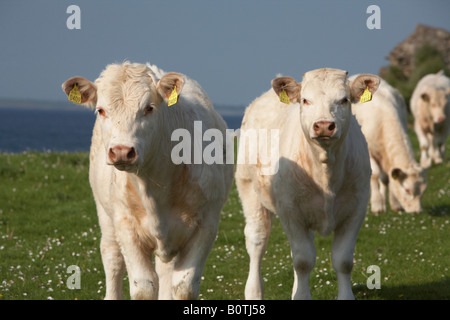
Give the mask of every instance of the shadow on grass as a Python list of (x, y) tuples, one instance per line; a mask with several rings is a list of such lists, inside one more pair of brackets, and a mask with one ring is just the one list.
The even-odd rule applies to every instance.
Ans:
[(424, 206), (423, 211), (425, 213), (431, 216), (435, 217), (450, 216), (450, 204), (446, 204), (444, 205), (428, 206)]
[(354, 288), (354, 293), (356, 297), (361, 296), (365, 296), (365, 299), (371, 300), (371, 299), (394, 300), (446, 300), (450, 299), (450, 278), (448, 277), (443, 280), (429, 283), (393, 286), (382, 285), (380, 289), (376, 289), (370, 290), (363, 286)]

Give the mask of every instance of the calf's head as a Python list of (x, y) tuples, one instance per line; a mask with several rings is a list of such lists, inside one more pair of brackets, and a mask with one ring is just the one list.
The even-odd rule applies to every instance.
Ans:
[(361, 96), (367, 88), (372, 94), (376, 91), (380, 82), (378, 77), (373, 75), (361, 75), (351, 82), (347, 80), (347, 72), (335, 69), (324, 68), (306, 72), (301, 83), (297, 83), (293, 78), (287, 77), (281, 77), (277, 78), (272, 81), (272, 87), (278, 95), (284, 90), (292, 103), (300, 102), (301, 125), (306, 137), (318, 144), (322, 146), (329, 146), (333, 141), (337, 141), (346, 136), (352, 115), (351, 110), (351, 103), (359, 100)]
[[(426, 173), (424, 169), (417, 165), (413, 165), (406, 168), (395, 168), (390, 171), (390, 180), (389, 185), (390, 191), (396, 198), (401, 207), (391, 209), (395, 210), (403, 210), (409, 213), (418, 213), (422, 211), (421, 202), (421, 198), (427, 186), (426, 177)], [(393, 205), (391, 200), (391, 202), (391, 208)]]
[(449, 97), (450, 93), (450, 88), (446, 90), (441, 89), (433, 90), (429, 90), (421, 94), (421, 98), (428, 112), (428, 113), (434, 124), (438, 124), (444, 122), (446, 119), (446, 108), (450, 108), (450, 101)]
[(177, 73), (168, 73), (159, 79), (147, 65), (139, 64), (132, 64), (127, 62), (123, 64), (114, 64), (107, 66), (98, 79), (93, 83), (83, 77), (73, 77), (64, 82), (62, 86), (63, 91), (68, 95), (76, 84), (81, 95), (81, 103), (91, 108), (95, 108), (97, 115), (106, 154), (107, 164), (116, 166), (117, 170), (134, 171), (149, 157), (153, 156), (152, 152), (160, 142), (160, 132), (163, 128), (163, 110), (167, 105), (168, 99), (175, 88), (178, 95), (181, 91), (184, 83), (183, 76)]

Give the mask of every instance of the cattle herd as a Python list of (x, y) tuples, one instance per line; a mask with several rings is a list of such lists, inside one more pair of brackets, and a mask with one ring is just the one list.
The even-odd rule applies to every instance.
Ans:
[[(314, 232), (327, 237), (334, 232), (331, 257), (338, 283), (338, 299), (354, 299), (350, 280), (356, 240), (370, 200), (370, 210), (376, 214), (387, 211), (386, 194), (393, 211), (421, 212), (421, 198), (426, 188), (426, 168), (444, 161), (445, 142), (450, 128), (450, 80), (441, 72), (425, 76), (418, 84), (410, 102), (416, 132), (420, 146), (420, 163), (416, 161), (407, 132), (407, 111), (404, 99), (397, 90), (375, 75), (364, 74), (349, 76), (346, 71), (324, 68), (306, 72), (300, 83), (290, 77), (279, 77), (272, 80), (272, 88), (253, 101), (245, 112), (240, 130), (277, 133), (239, 147), (238, 156), (245, 160), (235, 164), (223, 161), (205, 162), (195, 160), (181, 163), (172, 160), (177, 141), (172, 134), (178, 129), (183, 129), (194, 137), (199, 129), (194, 123), (201, 122), (201, 131), (215, 130), (221, 134), (208, 146), (203, 140), (183, 141), (219, 156), (227, 157), (229, 138), (226, 124), (198, 83), (184, 75), (174, 72), (166, 73), (154, 65), (124, 62), (109, 65), (94, 82), (81, 77), (74, 77), (64, 82), (62, 88), (71, 100), (96, 110), (97, 116), (92, 136), (89, 179), (93, 192), (102, 234), (100, 246), (106, 278), (106, 299), (121, 299), (123, 273), (128, 272), (131, 299), (194, 299), (198, 297), (202, 272), (217, 235), (220, 213), (235, 178), (246, 222), (244, 233), (250, 262), (245, 292), (246, 299), (263, 299), (263, 287), (259, 266), (266, 250), (273, 216), (278, 216), (290, 243), (294, 269), (293, 299), (310, 299), (309, 277), (315, 261)], [(276, 150), (276, 161), (268, 161), (263, 150)], [(256, 155), (254, 161), (249, 160), (248, 154)]]

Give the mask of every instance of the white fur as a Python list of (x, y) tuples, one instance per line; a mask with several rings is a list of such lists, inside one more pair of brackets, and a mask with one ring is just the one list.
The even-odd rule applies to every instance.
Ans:
[[(352, 110), (361, 126), (364, 135), (368, 144), (371, 161), (372, 174), (371, 181), (371, 210), (375, 213), (386, 212), (386, 189), (389, 184), (389, 200), (391, 209), (395, 211), (418, 212), (422, 211), (421, 198), (427, 186), (425, 172), (418, 164), (415, 158), (413, 149), (407, 133), (407, 112), (404, 100), (400, 93), (385, 81), (381, 80), (379, 88), (371, 101), (363, 103), (356, 103), (352, 104)], [(400, 169), (403, 174), (398, 178), (393, 178), (392, 173), (393, 169)], [(357, 75), (348, 78), (352, 81)]]

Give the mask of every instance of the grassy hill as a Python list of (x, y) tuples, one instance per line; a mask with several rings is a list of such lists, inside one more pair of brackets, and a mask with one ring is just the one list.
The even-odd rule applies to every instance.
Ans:
[[(18, 154), (0, 154), (0, 300), (45, 299), (103, 299), (105, 292), (105, 282), (99, 247), (101, 237), (88, 177), (89, 158), (87, 153), (31, 153)], [(418, 214), (395, 213), (391, 211), (376, 217), (369, 212), (360, 232), (355, 252), (352, 279), (356, 299), (450, 299), (450, 162), (448, 149), (445, 163), (428, 169), (428, 187), (423, 198), (424, 213)], [(248, 269), (248, 260), (244, 240), (244, 217), (236, 189), (234, 185), (229, 198), (223, 209), (217, 241), (208, 259), (202, 282), (200, 299), (244, 299), (244, 290)], [(293, 280), (293, 273), (288, 242), (279, 222), (275, 219), (268, 249), (262, 265), (266, 299), (290, 299)], [(313, 299), (334, 299), (337, 295), (336, 275), (331, 264), (331, 238), (323, 238), (317, 235), (315, 240), (317, 252), (316, 265), (311, 275), (310, 284)], [(369, 275), (367, 268), (372, 265), (378, 265), (381, 275), (381, 289), (368, 289), (366, 283)], [(80, 289), (70, 290), (67, 285), (67, 279), (74, 273), (66, 271), (70, 265), (78, 266), (80, 270)], [(414, 148), (418, 150), (416, 136), (410, 132)], [(125, 276), (125, 291), (128, 296), (128, 280)], [(446, 147), (450, 149), (450, 139)]]

